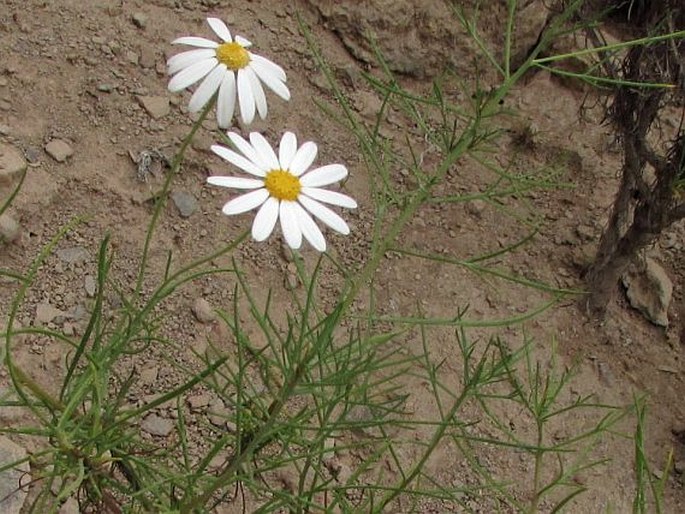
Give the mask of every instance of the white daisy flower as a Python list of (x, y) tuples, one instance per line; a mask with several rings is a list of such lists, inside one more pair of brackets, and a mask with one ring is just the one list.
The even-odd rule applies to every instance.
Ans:
[(253, 176), (252, 178), (216, 176), (208, 177), (208, 184), (251, 191), (229, 201), (223, 207), (222, 212), (227, 215), (240, 214), (259, 207), (252, 226), (252, 237), (257, 241), (263, 241), (271, 234), (278, 218), (286, 243), (295, 250), (301, 246), (303, 236), (313, 247), (322, 252), (327, 248), (324, 237), (311, 215), (341, 234), (349, 234), (350, 230), (346, 222), (337, 214), (320, 202), (347, 208), (357, 208), (357, 202), (347, 195), (321, 188), (339, 181), (349, 175), (346, 167), (340, 164), (331, 164), (307, 171), (317, 156), (317, 144), (307, 141), (298, 148), (296, 136), (291, 132), (285, 132), (282, 137), (277, 155), (264, 137), (255, 131), (249, 135), (249, 142), (236, 133), (229, 132), (228, 137), (240, 153), (219, 145), (212, 145), (211, 150), (222, 158)]
[(233, 38), (226, 24), (218, 18), (207, 18), (207, 22), (222, 42), (220, 43), (201, 37), (190, 36), (177, 38), (171, 43), (191, 46), (197, 48), (172, 56), (167, 62), (169, 76), (173, 75), (167, 87), (172, 92), (178, 92), (189, 87), (204, 78), (191, 97), (188, 108), (189, 112), (197, 112), (202, 109), (218, 90), (217, 107), (217, 121), (220, 128), (228, 128), (232, 119), (237, 96), (240, 107), (240, 113), (243, 121), (248, 124), (252, 122), (257, 111), (263, 120), (267, 114), (267, 103), (262, 83), (283, 99), (289, 101), (290, 93), (286, 85), (286, 75), (281, 67), (267, 59), (247, 50), (253, 43), (240, 36)]

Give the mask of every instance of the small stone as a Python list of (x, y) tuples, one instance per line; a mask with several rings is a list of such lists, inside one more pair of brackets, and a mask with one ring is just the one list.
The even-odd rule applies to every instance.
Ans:
[(94, 297), (96, 292), (97, 286), (94, 277), (90, 275), (86, 275), (84, 278), (84, 286), (86, 293), (90, 298)]
[(151, 366), (153, 367), (146, 368), (140, 371), (139, 375), (141, 384), (144, 385), (151, 385), (157, 380), (159, 368), (156, 366)]
[(140, 429), (151, 435), (165, 437), (170, 434), (174, 427), (174, 423), (170, 419), (163, 418), (156, 414), (152, 413), (143, 420), (140, 425)]
[(59, 510), (57, 514), (78, 514), (81, 512), (78, 501), (73, 497), (69, 497), (62, 505)]
[(202, 298), (197, 298), (194, 303), (191, 309), (196, 319), (202, 323), (211, 323), (216, 319), (216, 315), (211, 305), (206, 299)]
[(214, 138), (205, 132), (196, 134), (191, 143), (192, 148), (197, 151), (202, 152), (210, 152), (210, 148), (215, 142)]
[(114, 87), (113, 85), (109, 84), (101, 84), (97, 86), (98, 91), (107, 93), (111, 93), (113, 91)]
[(297, 272), (297, 268), (294, 262), (292, 262), (287, 265), (286, 270), (286, 274), (284, 280), (284, 285), (287, 290), (293, 290), (300, 286), (300, 280), (299, 276)]
[(65, 162), (69, 157), (73, 155), (73, 150), (71, 146), (65, 141), (60, 139), (54, 139), (48, 143), (45, 147), (45, 151), (54, 159), (58, 162)]
[(134, 51), (126, 51), (124, 55), (125, 60), (130, 63), (134, 65), (137, 65), (139, 61), (139, 57), (137, 53)]
[(170, 110), (169, 99), (163, 96), (138, 96), (137, 98), (139, 103), (153, 119), (159, 119), (164, 117), (169, 114)]
[(0, 215), (0, 243), (10, 243), (14, 242), (19, 239), (20, 233), (20, 226), (18, 222), (6, 212)]
[(144, 45), (140, 51), (140, 56), (139, 63), (141, 67), (146, 68), (153, 68), (157, 60), (157, 54), (152, 46)]
[(56, 252), (59, 259), (63, 261), (68, 264), (72, 265), (82, 263), (88, 259), (88, 253), (86, 249), (82, 247), (70, 247), (61, 249)]
[(49, 303), (45, 302), (37, 305), (36, 310), (35, 322), (39, 325), (46, 325), (51, 322), (56, 318), (65, 316), (65, 313), (59, 309), (56, 308)]
[(187, 403), (190, 408), (191, 412), (198, 412), (204, 410), (209, 404), (211, 400), (211, 396), (207, 393), (202, 393), (197, 395), (191, 396), (187, 398)]
[(466, 208), (467, 212), (477, 218), (481, 218), (486, 207), (486, 202), (482, 200), (474, 200), (467, 203)]
[(352, 471), (350, 466), (344, 463), (340, 463), (336, 476), (336, 481), (341, 484), (348, 484), (352, 476)]
[(184, 191), (178, 191), (171, 194), (172, 200), (178, 209), (181, 217), (186, 218), (190, 217), (198, 208), (198, 202), (194, 195)]
[(668, 309), (671, 302), (673, 290), (673, 284), (663, 268), (657, 262), (650, 258), (646, 258), (643, 262), (633, 266), (623, 275), (622, 279), (630, 305), (641, 312), (651, 322), (659, 326), (668, 327), (669, 323), (668, 316)]
[(217, 427), (224, 427), (231, 412), (225, 405), (223, 401), (218, 398), (214, 398), (210, 403), (208, 409), (208, 417), (211, 424)]
[(25, 150), (25, 155), (28, 162), (34, 164), (40, 162), (42, 154), (40, 147), (32, 146), (28, 146)]
[[(28, 460), (20, 464), (14, 465), (0, 473), (0, 511), (4, 514), (19, 514), (29, 491), (25, 488), (19, 486), (22, 484), (29, 484), (31, 480), (29, 475), (30, 469)], [(9, 439), (0, 435), (0, 468), (21, 460), (25, 459), (27, 455), (26, 450)]]
[(0, 188), (9, 187), (14, 183), (27, 167), (27, 164), (23, 157), (21, 152), (13, 146), (5, 144), (0, 144)]
[(85, 306), (81, 304), (77, 304), (68, 312), (68, 317), (76, 321), (86, 321), (90, 319), (91, 314)]
[(0, 135), (9, 135), (11, 131), (11, 129), (9, 126), (9, 125), (4, 124), (0, 124)]
[(143, 29), (146, 27), (147, 21), (147, 15), (144, 15), (146, 14), (139, 12), (135, 12), (137, 13), (133, 13), (132, 18), (131, 16), (132, 21), (136, 27)]

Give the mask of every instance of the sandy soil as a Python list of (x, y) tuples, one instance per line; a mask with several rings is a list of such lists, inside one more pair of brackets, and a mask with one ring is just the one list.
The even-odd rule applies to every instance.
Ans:
[[(256, 43), (261, 53), (285, 67), (293, 97), (288, 104), (271, 95), (269, 119), (251, 125), (275, 142), (284, 127), (320, 144), (319, 162), (345, 162), (352, 175), (345, 188), (361, 205), (350, 216), (351, 236), (327, 235), (332, 252), (346, 265), (355, 268), (368, 256), (374, 217), (365, 166), (350, 135), (316, 109), (311, 99), (331, 100), (331, 95), (298, 29), (296, 12), (309, 24), (361, 117), (371, 123), (382, 101), (365, 83), (360, 72), (373, 69), (372, 55), (362, 36), (365, 27), (375, 30), (380, 46), (405, 87), (423, 92), (447, 60), (468, 84), (473, 80), (473, 47), (445, 17), (442, 2), (366, 2), (355, 8), (318, 0), (277, 2), (204, 0), (94, 1), (1, 0), (0, 17), (0, 141), (21, 150), (30, 165), (26, 182), (10, 213), (21, 225), (18, 241), (0, 248), (0, 267), (21, 271), (59, 230), (77, 217), (82, 217), (44, 264), (17, 320), (24, 326), (43, 325), (79, 335), (90, 307), (98, 246), (108, 231), (116, 252), (113, 275), (131, 288), (152, 207), (147, 199), (161, 185), (163, 170), (142, 182), (132, 158), (145, 151), (171, 155), (193, 122), (184, 110), (188, 96), (167, 93), (165, 59), (176, 51), (168, 42), (182, 34), (210, 34), (203, 19), (214, 14)], [(535, 191), (493, 203), (478, 202), (424, 207), (402, 235), (402, 247), (464, 259), (511, 245), (529, 233), (532, 222), (540, 222), (540, 230), (527, 244), (500, 258), (497, 267), (559, 287), (582, 288), (581, 274), (590, 261), (615, 189), (620, 160), (609, 128), (603, 125), (598, 101), (584, 89), (541, 72), (528, 77), (505, 102), (518, 116), (502, 122), (509, 128), (499, 141), (495, 160), (520, 173), (565, 162), (558, 180), (573, 187)], [(627, 305), (622, 293), (603, 321), (591, 320), (572, 298), (525, 323), (525, 333), (537, 341), (536, 359), (547, 364), (555, 350), (562, 367), (578, 362), (578, 373), (565, 394), (570, 399), (595, 393), (599, 402), (628, 405), (636, 393), (646, 392), (649, 400), (648, 443), (650, 463), (659, 468), (673, 449), (677, 468), (666, 485), (667, 512), (683, 512), (685, 501), (681, 480), (685, 451), (672, 432), (685, 428), (684, 386), (680, 334), (683, 323), (683, 226), (678, 226), (648, 251), (669, 273), (675, 288), (668, 329), (655, 327)], [(515, 317), (549, 300), (548, 295), (501, 281), (484, 280), (464, 270), (393, 253), (383, 261), (376, 280), (378, 314), (414, 315), (419, 307), (426, 316), (450, 318), (467, 304), (469, 320)], [(206, 176), (226, 173), (227, 167), (208, 151), (217, 124), (206, 120), (172, 188), (177, 197), (165, 208), (153, 246), (148, 289), (162, 273), (168, 250), (182, 263), (206, 254), (245, 230), (249, 216), (223, 217), (220, 211), (228, 193), (205, 186)], [(188, 345), (171, 357), (192, 362), (192, 351), (203, 351), (208, 337), (230, 354), (233, 345), (217, 322), (202, 323), (191, 308), (201, 297), (213, 307), (231, 310), (234, 283), (227, 278), (204, 278), (179, 292), (165, 307), (168, 318), (163, 331)], [(634, 479), (632, 442), (615, 436), (598, 441), (594, 455), (611, 461), (575, 478), (588, 488), (567, 512), (631, 512)], [(263, 244), (245, 242), (234, 254), (261, 302), (272, 291), (275, 310), (286, 312), (296, 280), (279, 236)], [(123, 362), (140, 375), (129, 401), (135, 405), (173, 386), (179, 378), (164, 348), (151, 347)], [(15, 350), (17, 360), (49, 387), (64, 370), (62, 346), (27, 336)], [(445, 444), (427, 466), (445, 484), (469, 483), (474, 477), (456, 449)], [(497, 476), (515, 481), (531, 471), (531, 462), (518, 454), (483, 447), (480, 459)], [(460, 373), (452, 330), (435, 330), (428, 345), (435, 362), (446, 359), (444, 381), (457, 387)], [(465, 160), (449, 174), (444, 194), (482, 191), (489, 179), (475, 161)], [(212, 432), (205, 421), (210, 397), (203, 397), (187, 412), (199, 452)], [(505, 10), (496, 5), (480, 14), (486, 42), (498, 46)], [(408, 377), (409, 403), (418, 417), (431, 415), (429, 391)], [(532, 434), (531, 422), (522, 411), (503, 404), (498, 415), (520, 435)], [(413, 131), (404, 117), (392, 112), (384, 133), (400, 148), (405, 134)], [(566, 437), (595, 420), (593, 413), (581, 414), (549, 429), (557, 437)], [(73, 153), (60, 162), (46, 152), (46, 144), (62, 140)], [(16, 286), (0, 281), (0, 313), (7, 313)], [(415, 333), (394, 341), (400, 351), (412, 353), (419, 343)], [(340, 282), (331, 276), (322, 291), (324, 305), (334, 299)], [(458, 506), (433, 502), (420, 506), (423, 512), (458, 512)], [(20, 413), (0, 411), (0, 425), (25, 422)], [(521, 326), (499, 331), (515, 345), (523, 340)], [(494, 507), (474, 496), (468, 504), (483, 513)], [(6, 372), (0, 369), (0, 389), (11, 386)], [(532, 127), (534, 137), (521, 144), (521, 134)], [(308, 264), (316, 261), (314, 250), (303, 250)], [(490, 331), (473, 330), (471, 338), (486, 338)], [(172, 409), (159, 408), (159, 417), (170, 418)], [(428, 166), (434, 157), (427, 145), (424, 157)], [(524, 500), (526, 484), (518, 484), (517, 495)], [(631, 432), (634, 422), (628, 420), (620, 428)], [(540, 20), (545, 10), (534, 2)], [(191, 397), (209, 394), (199, 389)], [(20, 442), (34, 450), (29, 439)]]

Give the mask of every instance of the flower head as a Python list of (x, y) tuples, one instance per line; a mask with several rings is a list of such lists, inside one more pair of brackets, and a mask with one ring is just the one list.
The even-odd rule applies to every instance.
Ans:
[(326, 244), (323, 234), (313, 219), (312, 215), (339, 233), (348, 234), (350, 230), (346, 222), (337, 214), (320, 202), (347, 208), (357, 208), (357, 203), (347, 195), (321, 188), (339, 181), (349, 175), (346, 167), (339, 164), (331, 164), (307, 171), (316, 158), (318, 149), (314, 142), (306, 142), (298, 148), (296, 136), (291, 132), (285, 132), (282, 137), (277, 155), (263, 136), (256, 132), (251, 133), (248, 141), (235, 133), (229, 131), (228, 136), (240, 153), (215, 144), (211, 148), (217, 155), (251, 175), (251, 178), (240, 177), (214, 176), (208, 178), (208, 184), (250, 191), (231, 200), (224, 205), (222, 210), (225, 215), (240, 214), (259, 207), (252, 226), (252, 237), (258, 241), (263, 241), (271, 234), (278, 219), (286, 242), (293, 249), (300, 248), (303, 236), (318, 251), (325, 252)]
[(226, 24), (218, 18), (207, 18), (207, 22), (222, 42), (217, 42), (201, 37), (190, 36), (177, 38), (171, 43), (191, 46), (196, 48), (173, 56), (167, 62), (169, 76), (173, 75), (168, 85), (170, 91), (177, 92), (187, 88), (204, 78), (192, 95), (188, 108), (190, 112), (198, 112), (218, 91), (217, 104), (217, 121), (221, 128), (229, 127), (232, 119), (237, 96), (243, 121), (248, 124), (252, 122), (256, 111), (263, 120), (267, 114), (267, 103), (262, 83), (283, 99), (289, 101), (290, 93), (286, 85), (286, 75), (281, 67), (267, 59), (248, 50), (252, 43), (239, 35), (233, 38)]

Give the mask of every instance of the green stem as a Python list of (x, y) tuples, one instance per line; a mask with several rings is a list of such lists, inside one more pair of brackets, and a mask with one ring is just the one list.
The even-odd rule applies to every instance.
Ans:
[(160, 192), (155, 196), (156, 200), (155, 208), (149, 224), (143, 249), (135, 290), (136, 298), (141, 292), (149, 255), (149, 251), (153, 236), (157, 223), (162, 211), (166, 205), (168, 195), (171, 184), (181, 165), (186, 151), (194, 136), (214, 104), (215, 100), (211, 100), (202, 110), (199, 118), (193, 125), (187, 136), (184, 138), (179, 151), (175, 156), (162, 188)]

